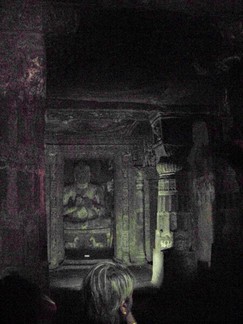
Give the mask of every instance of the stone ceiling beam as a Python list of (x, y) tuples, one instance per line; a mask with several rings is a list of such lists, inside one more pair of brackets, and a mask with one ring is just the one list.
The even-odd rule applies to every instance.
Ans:
[(157, 0), (85, 0), (81, 1), (77, 0), (53, 0), (51, 1), (47, 1), (54, 5), (59, 6), (78, 6), (82, 8), (114, 8), (118, 9), (123, 8), (131, 8), (154, 9), (159, 9), (166, 10), (174, 12), (183, 12), (190, 15), (218, 15), (227, 14), (234, 15), (238, 15), (242, 8), (242, 1), (238, 0), (233, 1), (225, 0), (218, 1), (200, 0), (175, 0), (171, 1)]
[(137, 113), (137, 117), (141, 120), (147, 119), (147, 114), (153, 111), (160, 112), (163, 114), (163, 118), (168, 118), (177, 116), (180, 117), (187, 115), (201, 114), (202, 115), (214, 114), (217, 115), (218, 113), (212, 106), (208, 105), (198, 105), (194, 104), (182, 105), (163, 105), (149, 104), (129, 102), (111, 102), (109, 101), (101, 102), (94, 100), (90, 101), (80, 100), (70, 100), (49, 98), (47, 101), (47, 115), (50, 112), (67, 111), (71, 110), (76, 111), (85, 111), (89, 112), (90, 110), (97, 111), (103, 111), (101, 112), (109, 111), (113, 113), (118, 112), (120, 115), (122, 112), (127, 113), (132, 112)]

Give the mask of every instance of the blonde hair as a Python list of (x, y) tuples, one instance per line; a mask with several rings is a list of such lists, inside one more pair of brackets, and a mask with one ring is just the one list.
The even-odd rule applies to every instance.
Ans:
[(120, 263), (109, 262), (98, 263), (91, 269), (85, 278), (83, 284), (83, 291), (85, 307), (85, 310), (89, 318), (97, 323), (115, 324), (120, 322), (119, 309), (121, 304), (132, 294), (134, 287), (134, 277), (130, 270), (124, 265)]

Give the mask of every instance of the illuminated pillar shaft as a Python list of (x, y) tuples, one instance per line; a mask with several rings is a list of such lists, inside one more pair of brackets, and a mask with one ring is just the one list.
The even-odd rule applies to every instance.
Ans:
[(153, 253), (153, 270), (152, 283), (157, 286), (159, 286), (162, 284), (164, 273), (163, 265), (164, 259), (163, 251), (172, 247), (173, 245), (173, 234), (171, 231), (171, 220), (173, 216), (174, 220), (176, 218), (177, 200), (177, 195), (175, 174), (179, 167), (171, 162), (167, 162), (163, 163), (160, 162), (157, 166), (157, 171), (159, 175), (158, 188), (157, 218), (157, 224), (155, 234), (155, 247)]
[(145, 258), (144, 239), (145, 239), (144, 234), (144, 176), (142, 171), (138, 169), (136, 177), (136, 250), (135, 261), (138, 263), (144, 263)]
[(176, 181), (172, 174), (168, 175), (163, 173), (159, 173), (158, 195), (157, 214), (157, 224), (155, 244), (156, 249), (164, 250), (171, 247), (173, 242), (173, 237), (172, 233), (170, 229), (170, 222), (171, 216), (175, 214), (176, 210)]

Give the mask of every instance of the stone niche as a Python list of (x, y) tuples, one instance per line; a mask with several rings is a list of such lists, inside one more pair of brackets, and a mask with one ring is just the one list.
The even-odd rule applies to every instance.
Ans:
[[(60, 126), (65, 118), (60, 119), (59, 128), (54, 131), (53, 123), (57, 124), (57, 115), (60, 116), (60, 111), (56, 114), (51, 110), (47, 113), (46, 134), (46, 194), (48, 225), (48, 252), (50, 268), (55, 268), (62, 264), (76, 264), (91, 263), (99, 259), (113, 259), (120, 260), (128, 264), (144, 264), (151, 259), (151, 236), (149, 202), (149, 184), (146, 178), (146, 171), (142, 164), (143, 160), (143, 142), (146, 136), (131, 136), (131, 131), (136, 132), (136, 124), (129, 119), (126, 128), (124, 118), (112, 118), (112, 128), (109, 126), (110, 133), (105, 126), (110, 124), (100, 116), (99, 123), (95, 122), (96, 132), (90, 131), (88, 126), (91, 112), (85, 114), (79, 113), (77, 118), (85, 124), (83, 128), (79, 126), (79, 135), (75, 131), (75, 127), (72, 127), (73, 133), (64, 133)], [(99, 132), (96, 130), (99, 124)]]
[(114, 182), (114, 168), (112, 160), (97, 159), (87, 160), (71, 160), (69, 159), (64, 161), (64, 187), (63, 202), (65, 257), (70, 260), (105, 258), (112, 258), (114, 254), (114, 190), (113, 186)]

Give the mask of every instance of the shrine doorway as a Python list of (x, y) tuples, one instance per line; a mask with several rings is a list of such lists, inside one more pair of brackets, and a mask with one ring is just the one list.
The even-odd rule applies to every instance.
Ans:
[[(112, 259), (119, 260), (127, 264), (131, 262), (141, 264), (146, 262), (144, 246), (148, 245), (150, 238), (148, 209), (143, 213), (140, 222), (138, 218), (137, 195), (141, 193), (137, 181), (143, 181), (137, 178), (137, 169), (132, 165), (130, 151), (133, 146), (123, 145), (66, 145), (46, 144), (46, 203), (48, 222), (48, 250), (49, 268), (54, 269), (62, 265), (74, 264), (78, 265), (94, 263), (99, 259)], [(81, 187), (75, 187), (75, 178), (79, 177), (76, 172), (81, 165), (85, 167), (82, 177), (87, 175), (88, 169), (90, 173), (88, 178), (91, 192), (85, 193)], [(103, 202), (96, 195), (96, 189), (103, 194)], [(96, 209), (102, 208), (103, 203), (105, 208), (96, 215)], [(84, 209), (81, 205), (82, 199), (87, 201)], [(69, 209), (75, 208), (75, 212), (71, 213)], [(138, 254), (138, 243), (141, 250)], [(151, 248), (148, 246), (148, 254)]]
[(96, 159), (88, 159), (90, 160), (80, 159), (76, 160), (66, 159), (64, 163), (63, 217), (65, 261), (86, 260), (109, 259), (113, 258), (114, 254), (114, 169), (112, 160)]

